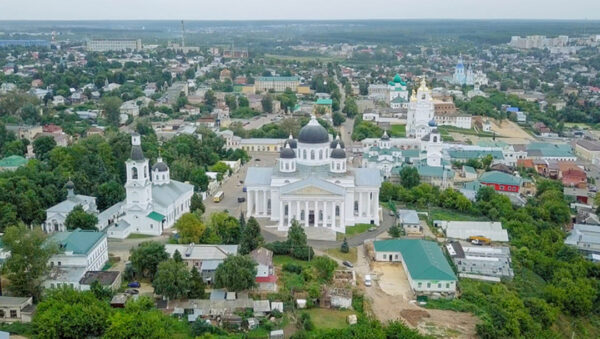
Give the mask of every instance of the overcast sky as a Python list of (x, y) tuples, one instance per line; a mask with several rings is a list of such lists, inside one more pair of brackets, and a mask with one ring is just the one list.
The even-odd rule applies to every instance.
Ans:
[(416, 19), (420, 18), (483, 19), (501, 18), (514, 19), (600, 19), (600, 0), (401, 0), (0, 0), (0, 20), (59, 20), (148, 19), (224, 20), (307, 19)]

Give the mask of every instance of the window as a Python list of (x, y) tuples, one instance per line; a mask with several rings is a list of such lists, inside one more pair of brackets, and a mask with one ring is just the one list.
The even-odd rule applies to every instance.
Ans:
[(418, 282), (417, 286), (418, 284), (418, 288), (421, 288), (422, 286), (422, 282)]
[(319, 160), (322, 160), (323, 158), (323, 150), (319, 150)]
[(5, 313), (4, 310), (0, 310), (0, 318), (4, 318), (5, 317)]
[(132, 167), (132, 179), (138, 179), (138, 171), (136, 167)]
[(431, 283), (427, 283), (427, 288), (430, 288), (431, 287)]
[(59, 260), (57, 264), (59, 265), (57, 266), (61, 266), (61, 262)]
[(395, 254), (395, 259), (398, 259), (398, 254)]
[(315, 160), (315, 150), (311, 150), (311, 154), (310, 152), (311, 156), (311, 160)]
[(441, 288), (441, 283), (438, 283), (438, 288)]
[(338, 206), (336, 206), (335, 210), (335, 214), (336, 216), (340, 216), (340, 207)]
[(446, 283), (446, 287), (447, 289), (450, 288), (450, 284), (448, 283)]
[(387, 259), (387, 255), (385, 254), (383, 254), (383, 259)]
[(144, 166), (144, 178), (147, 178), (147, 166)]
[(307, 151), (305, 150), (303, 150), (303, 159), (305, 159), (306, 161), (307, 157)]
[(10, 310), (10, 317), (13, 318), (17, 318), (17, 311), (15, 310)]

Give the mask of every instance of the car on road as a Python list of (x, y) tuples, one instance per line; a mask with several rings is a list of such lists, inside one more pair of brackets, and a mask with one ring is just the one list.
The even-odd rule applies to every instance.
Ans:
[(138, 288), (142, 285), (139, 282), (135, 281), (134, 282), (130, 282), (127, 286), (133, 288)]
[(392, 210), (390, 210), (389, 213), (390, 216), (395, 216), (395, 212)]
[(371, 227), (367, 230), (370, 232), (372, 232), (376, 230), (376, 227)]
[(260, 158), (256, 158), (255, 161), (261, 161), (261, 159)]
[(353, 266), (353, 264), (348, 261), (343, 261), (342, 264), (347, 267), (352, 268)]
[(246, 198), (244, 197), (238, 197), (237, 199), (238, 203), (242, 203), (245, 202)]
[(372, 283), (371, 275), (365, 275), (365, 277), (364, 282), (365, 286), (369, 287), (373, 284)]

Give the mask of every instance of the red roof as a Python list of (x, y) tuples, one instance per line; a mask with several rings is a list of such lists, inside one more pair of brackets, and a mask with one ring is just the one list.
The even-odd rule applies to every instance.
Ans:
[(271, 276), (261, 277), (256, 277), (255, 281), (258, 283), (273, 283), (277, 281), (277, 276), (275, 275), (269, 275)]

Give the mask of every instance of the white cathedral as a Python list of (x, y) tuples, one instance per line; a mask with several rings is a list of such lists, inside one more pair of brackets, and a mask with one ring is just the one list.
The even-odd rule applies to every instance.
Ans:
[(434, 114), (435, 112), (431, 91), (427, 86), (424, 78), (422, 78), (420, 86), (412, 95), (410, 99), (407, 117), (406, 133), (408, 137), (420, 139), (429, 134), (432, 128), (435, 124)]
[(92, 197), (74, 194), (75, 186), (70, 180), (66, 186), (68, 193), (67, 199), (47, 210), (47, 219), (42, 228), (47, 232), (66, 231), (64, 223), (68, 215), (77, 205), (81, 205), (86, 212), (94, 214), (98, 217), (97, 229), (101, 231), (106, 230), (108, 237), (124, 239), (132, 233), (152, 235), (160, 235), (165, 230), (173, 226), (182, 214), (189, 212), (194, 189), (193, 185), (171, 180), (169, 168), (160, 157), (150, 169), (148, 159), (144, 156), (141, 146), (141, 139), (139, 134), (133, 134), (130, 158), (126, 162), (126, 171), (127, 179), (125, 185), (127, 199), (114, 205), (99, 213), (96, 208), (96, 198)]
[(381, 181), (378, 169), (369, 168), (349, 168), (343, 142), (338, 137), (333, 140), (325, 128), (321, 126), (314, 116), (300, 131), (296, 141), (290, 136), (281, 150), (277, 165), (273, 168), (249, 167), (245, 181), (247, 192), (247, 214), (254, 217), (265, 218), (277, 223), (277, 230), (287, 231), (293, 220), (297, 220), (305, 228), (319, 228), (344, 233), (346, 226), (352, 226), (358, 223), (367, 223), (378, 225), (380, 221), (379, 192)]

